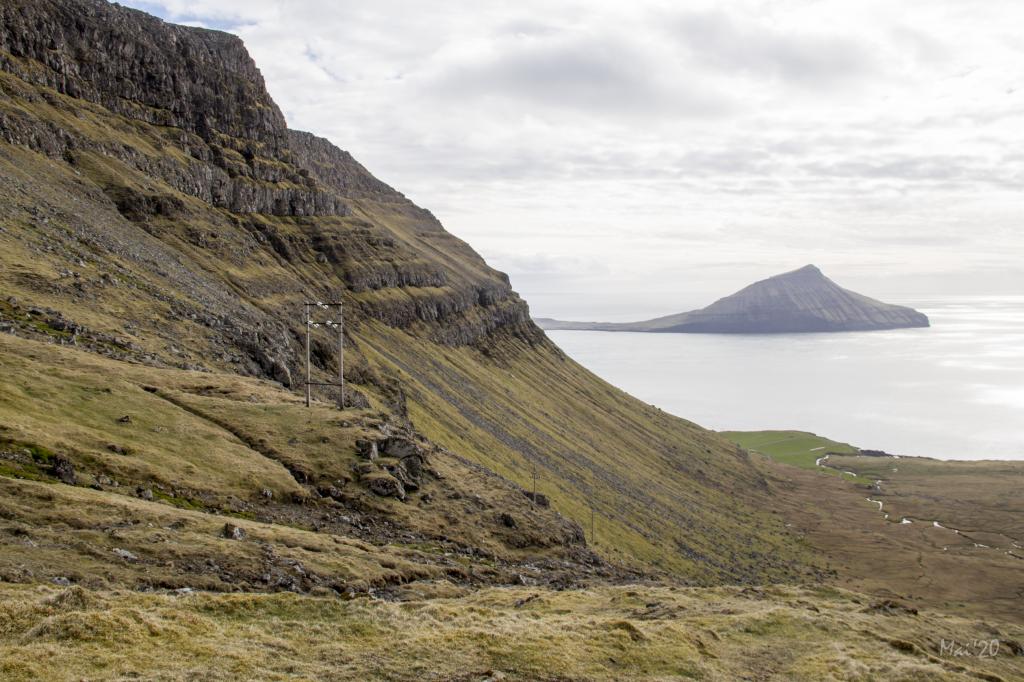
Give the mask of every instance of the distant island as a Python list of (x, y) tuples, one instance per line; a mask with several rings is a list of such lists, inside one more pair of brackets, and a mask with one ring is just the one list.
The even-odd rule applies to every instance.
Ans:
[(534, 321), (545, 330), (583, 330), (682, 333), (712, 333), (753, 334), (860, 331), (921, 327), (929, 327), (928, 317), (912, 308), (884, 303), (841, 287), (827, 277), (813, 264), (756, 282), (701, 309), (638, 322), (625, 323), (577, 322), (538, 318)]

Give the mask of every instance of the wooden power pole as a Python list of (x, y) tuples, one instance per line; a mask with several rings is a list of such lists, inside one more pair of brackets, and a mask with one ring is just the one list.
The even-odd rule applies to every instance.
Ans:
[[(339, 302), (326, 303), (322, 302), (304, 302), (306, 337), (306, 378), (305, 382), (306, 392), (306, 406), (311, 407), (311, 386), (335, 386), (340, 388), (340, 407), (344, 410), (345, 402), (344, 354), (344, 325), (343, 304)], [(316, 382), (312, 380), (311, 367), (311, 341), (312, 329), (321, 327), (338, 329), (338, 380), (334, 382)], [(311, 311), (313, 307), (327, 310), (336, 309), (336, 319), (316, 320), (312, 318)]]
[(532, 492), (532, 499), (535, 506), (537, 505), (537, 466), (535, 461), (532, 466), (532, 477), (533, 481)]

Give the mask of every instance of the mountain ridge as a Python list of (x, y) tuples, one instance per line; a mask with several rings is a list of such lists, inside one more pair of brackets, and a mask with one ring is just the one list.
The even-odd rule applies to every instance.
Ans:
[[(171, 25), (102, 0), (0, 1), (0, 396), (0, 675), (5, 679), (426, 679), (479, 680), (845, 678), (1018, 679), (1018, 657), (941, 660), (941, 641), (978, 631), (1020, 647), (1017, 559), (998, 552), (999, 566), (968, 549), (937, 552), (924, 524), (888, 524), (859, 490), (836, 478), (784, 466), (625, 394), (565, 356), (532, 322), (509, 281), (435, 219), (326, 140), (277, 126), (274, 111), (244, 112), (272, 101), (236, 39)], [(315, 389), (311, 407), (300, 389), (306, 366), (303, 302), (344, 301), (346, 402), (329, 389)], [(337, 378), (336, 331), (312, 330), (310, 356), (313, 381)], [(220, 68), (203, 44), (224, 40), (239, 62)], [(953, 602), (972, 605), (971, 619), (941, 612)], [(191, 93), (196, 83), (213, 84), (190, 103), (167, 93)], [(220, 108), (215, 98), (235, 93), (249, 104)], [(193, 84), (188, 60), (212, 67)], [(1001, 598), (1008, 623), (985, 609)]]
[(580, 330), (673, 333), (799, 333), (879, 330), (929, 326), (928, 317), (908, 307), (884, 303), (841, 287), (823, 274), (817, 266), (810, 264), (798, 269), (760, 280), (701, 309), (632, 323), (573, 322), (544, 318), (534, 320), (543, 328), (550, 330)]
[[(455, 519), (475, 519), (491, 537), (507, 537), (493, 491), (483, 490), (458, 513), (430, 500), (439, 492), (424, 485), (399, 499), (404, 469), (391, 457), (360, 464), (351, 436), (332, 433), (334, 420), (422, 439), (431, 452), (448, 452), (521, 488), (537, 488), (555, 510), (582, 528), (593, 517), (600, 544), (586, 541), (592, 556), (640, 571), (672, 574), (692, 583), (754, 582), (820, 574), (818, 564), (778, 518), (765, 510), (769, 487), (750, 457), (715, 434), (646, 405), (595, 377), (563, 354), (529, 319), (527, 303), (469, 245), (444, 230), (437, 218), (376, 178), (347, 153), (322, 138), (285, 128), (257, 71), (237, 38), (169, 24), (101, 0), (8, 0), (0, 8), (0, 190), (9, 200), (0, 205), (0, 328), (36, 343), (72, 347), (51, 359), (76, 368), (81, 351), (115, 362), (173, 371), (123, 388), (134, 395), (168, 395), (191, 417), (150, 400), (138, 403), (166, 418), (193, 420), (194, 398), (181, 397), (176, 371), (194, 392), (233, 394), (234, 376), (296, 390), (305, 375), (303, 300), (343, 300), (345, 307), (346, 411), (309, 429), (336, 444), (337, 463), (305, 449), (327, 447), (266, 432), (237, 401), (215, 405), (222, 413), (211, 427), (229, 442), (238, 433), (257, 446), (232, 452), (289, 463), (274, 486), (229, 484), (223, 478), (188, 474), (190, 453), (163, 442), (129, 446), (146, 455), (147, 466), (127, 466), (141, 455), (119, 455), (121, 423), (81, 424), (100, 404), (83, 401), (66, 426), (45, 428), (46, 399), (33, 394), (27, 374), (18, 374), (9, 389), (37, 419), (20, 421), (14, 411), (0, 414), (5, 437), (24, 448), (56, 453), (76, 469), (78, 482), (118, 496), (162, 487), (209, 509), (244, 503), (244, 513), (311, 526), (320, 512), (335, 518), (334, 504), (364, 504), (372, 489), (395, 494), (362, 515), (432, 530), (430, 534), (493, 554), (494, 548)], [(334, 335), (314, 329), (311, 345), (312, 379), (329, 380), (338, 375)], [(91, 402), (97, 373), (116, 375), (115, 365), (77, 370), (51, 390)], [(250, 395), (266, 411), (297, 417), (286, 390)], [(576, 556), (573, 543), (560, 547), (527, 543), (530, 552)], [(339, 398), (328, 390), (316, 390), (313, 399), (322, 416)], [(299, 502), (264, 502), (260, 490), (275, 487)], [(100, 393), (108, 408), (128, 411), (116, 395)], [(9, 356), (33, 355), (25, 346), (11, 346)], [(505, 510), (521, 528), (518, 503)], [(210, 42), (231, 47), (225, 54), (211, 54)], [(20, 468), (36, 476), (33, 462), (18, 460)]]

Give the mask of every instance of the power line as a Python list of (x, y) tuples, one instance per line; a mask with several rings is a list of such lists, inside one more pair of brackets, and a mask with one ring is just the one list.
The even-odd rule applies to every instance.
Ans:
[[(340, 388), (340, 407), (344, 410), (345, 402), (344, 354), (344, 319), (343, 304), (339, 302), (305, 302), (304, 306), (306, 333), (306, 378), (305, 382), (306, 394), (306, 406), (311, 407), (311, 386), (335, 386)], [(329, 329), (335, 327), (338, 331), (338, 380), (334, 382), (312, 382), (311, 365), (311, 339), (312, 329), (321, 327)], [(336, 307), (336, 319), (318, 320), (312, 319), (311, 312), (312, 307), (327, 310)]]

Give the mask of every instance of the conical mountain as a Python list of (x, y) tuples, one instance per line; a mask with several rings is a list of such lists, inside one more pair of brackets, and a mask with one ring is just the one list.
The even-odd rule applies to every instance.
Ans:
[(545, 329), (592, 329), (596, 330), (695, 333), (779, 333), (865, 331), (930, 326), (927, 316), (909, 307), (888, 304), (843, 288), (827, 277), (813, 264), (759, 281), (702, 309), (634, 323), (578, 323), (549, 320), (537, 320)]

